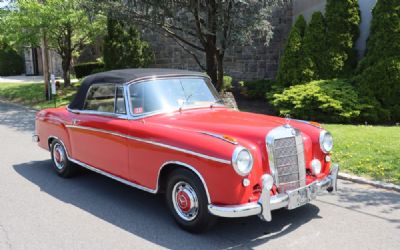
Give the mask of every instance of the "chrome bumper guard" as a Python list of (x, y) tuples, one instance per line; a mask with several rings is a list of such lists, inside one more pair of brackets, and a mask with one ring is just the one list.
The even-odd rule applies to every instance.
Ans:
[(32, 137), (32, 141), (35, 142), (39, 142), (40, 140), (38, 135), (37, 134), (33, 134)]
[(296, 207), (296, 202), (291, 197), (302, 188), (311, 189), (315, 192), (307, 193), (308, 201), (315, 199), (318, 194), (324, 191), (333, 192), (337, 192), (337, 178), (339, 170), (339, 167), (336, 163), (331, 166), (330, 174), (322, 180), (311, 183), (305, 187), (287, 192), (288, 193), (270, 196), (270, 189), (263, 183), (262, 191), (258, 202), (254, 202), (241, 205), (217, 206), (210, 204), (208, 207), (210, 213), (216, 216), (232, 218), (239, 217), (246, 217), (255, 215), (259, 215), (260, 218), (265, 221), (272, 221), (271, 211), (282, 208), (292, 209)]

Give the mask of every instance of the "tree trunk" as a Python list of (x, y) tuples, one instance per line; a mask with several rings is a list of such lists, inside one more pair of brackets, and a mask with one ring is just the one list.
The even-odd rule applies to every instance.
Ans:
[(216, 55), (215, 51), (216, 50), (207, 48), (205, 52), (206, 52), (206, 69), (207, 73), (211, 79), (213, 84), (217, 89), (219, 92), (218, 85), (218, 76), (217, 72), (218, 72)]
[(217, 68), (218, 72), (217, 79), (217, 87), (218, 91), (224, 90), (223, 89), (223, 81), (224, 73), (223, 62), (224, 54), (217, 53), (219, 54), (216, 55), (217, 61)]
[(43, 34), (41, 47), (42, 53), (42, 54), (43, 74), (45, 87), (45, 99), (47, 100), (51, 99), (50, 95), (49, 86), (49, 66), (48, 49), (48, 45), (46, 32), (44, 30)]
[(70, 78), (70, 73), (71, 57), (67, 56), (64, 58), (62, 58), (62, 68), (63, 72), (64, 86), (67, 87), (71, 85)]

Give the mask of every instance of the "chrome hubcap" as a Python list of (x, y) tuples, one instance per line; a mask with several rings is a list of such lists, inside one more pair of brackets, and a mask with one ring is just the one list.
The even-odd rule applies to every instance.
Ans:
[(56, 167), (56, 168), (60, 170), (64, 168), (65, 164), (66, 158), (65, 152), (61, 144), (57, 143), (56, 143), (53, 148), (53, 161)]
[(197, 195), (192, 187), (187, 183), (183, 181), (179, 181), (181, 182), (176, 183), (173, 189), (172, 195), (172, 199), (175, 210), (180, 217), (186, 221), (190, 221), (196, 218), (199, 208)]

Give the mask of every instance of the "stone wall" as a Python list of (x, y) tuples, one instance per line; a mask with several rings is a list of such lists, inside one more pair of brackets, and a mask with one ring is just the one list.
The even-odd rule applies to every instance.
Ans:
[[(256, 40), (251, 44), (243, 46), (231, 48), (227, 51), (224, 62), (225, 74), (231, 75), (235, 81), (244, 80), (269, 79), (274, 78), (277, 72), (279, 59), (292, 23), (292, 5), (290, 0), (288, 3), (276, 9), (273, 13), (272, 22), (274, 29), (274, 34), (272, 39), (267, 46), (264, 39)], [(185, 51), (171, 39), (159, 33), (147, 31), (143, 33), (143, 39), (150, 43), (155, 53), (155, 63), (150, 67), (159, 67), (195, 70), (200, 71), (200, 68), (190, 54)], [(205, 59), (200, 57), (202, 61)]]

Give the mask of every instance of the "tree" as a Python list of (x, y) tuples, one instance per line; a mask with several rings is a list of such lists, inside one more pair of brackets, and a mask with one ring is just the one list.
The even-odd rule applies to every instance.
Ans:
[(327, 0), (326, 11), (325, 15), (327, 27), (327, 32), (328, 50), (327, 57), (329, 61), (328, 76), (330, 78), (347, 76), (351, 74), (357, 65), (357, 52), (355, 48), (355, 44), (359, 36), (359, 25), (361, 20), (359, 8), (358, 4), (358, 0)]
[(19, 0), (14, 2), (14, 6), (3, 22), (6, 24), (6, 31), (9, 35), (9, 39), (16, 41), (21, 44), (26, 45), (38, 46), (42, 37), (47, 37), (49, 47), (55, 49), (62, 59), (62, 65), (64, 82), (67, 87), (70, 83), (70, 77), (71, 63), (73, 56), (78, 54), (86, 44), (90, 43), (94, 37), (101, 35), (104, 19), (101, 15), (93, 16), (89, 16), (81, 5), (84, 0), (47, 0), (40, 3), (36, 0)]
[(377, 102), (380, 107), (379, 117), (381, 121), (400, 122), (400, 104), (399, 100), (400, 92), (400, 2), (397, 0), (379, 0), (373, 10), (373, 18), (371, 24), (371, 31), (368, 39), (366, 56), (359, 64), (357, 71), (356, 84), (364, 97), (372, 102)]
[[(261, 37), (265, 37), (268, 42), (272, 35), (272, 26), (268, 20), (273, 7), (282, 0), (262, 0), (258, 1), (250, 0), (194, 0), (182, 1), (170, 0), (166, 1), (152, 0), (145, 0), (141, 1), (131, 0), (102, 0), (100, 1), (91, 1), (91, 8), (95, 8), (109, 11), (115, 19), (121, 19), (132, 22), (152, 30), (156, 30), (170, 37), (194, 58), (201, 68), (206, 71), (219, 91), (222, 87), (224, 70), (223, 65), (223, 60), (227, 49), (235, 45), (239, 45), (251, 43), (254, 38)], [(199, 57), (199, 53), (205, 56), (205, 65)]]
[(126, 24), (122, 21), (109, 18), (107, 20), (107, 34), (104, 39), (103, 57), (106, 69), (133, 68), (145, 67), (149, 65), (154, 57), (148, 43), (140, 39), (140, 34), (134, 26)]
[(312, 18), (308, 26), (305, 31), (303, 42), (305, 56), (310, 58), (314, 66), (314, 73), (313, 80), (323, 79), (327, 79), (327, 72), (329, 65), (327, 58), (326, 52), (328, 47), (327, 48), (326, 30), (326, 26), (323, 14), (320, 12), (316, 12), (312, 14)]
[(0, 39), (0, 76), (17, 75), (22, 74), (24, 69), (23, 63), (23, 59), (22, 58), (15, 49), (6, 42), (1, 40), (1, 37)]
[(278, 70), (277, 77), (278, 84), (282, 87), (287, 87), (296, 84), (307, 82), (313, 79), (314, 75), (314, 66), (310, 58), (305, 55), (303, 44), (303, 40), (306, 28), (306, 22), (303, 16), (301, 14), (297, 19), (295, 23), (290, 32), (285, 48), (283, 56), (281, 58)]

